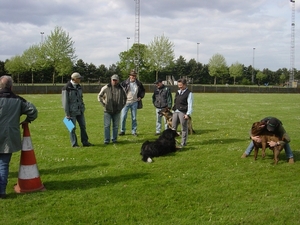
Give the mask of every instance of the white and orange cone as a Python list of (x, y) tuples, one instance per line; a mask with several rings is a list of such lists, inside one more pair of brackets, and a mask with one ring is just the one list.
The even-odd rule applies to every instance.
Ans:
[(38, 170), (34, 151), (32, 145), (28, 123), (24, 123), (22, 124), (23, 130), (23, 136), (22, 147), (18, 177), (18, 182), (14, 187), (15, 192), (18, 193), (22, 193), (38, 191), (42, 191), (46, 190), (44, 186), (41, 181)]

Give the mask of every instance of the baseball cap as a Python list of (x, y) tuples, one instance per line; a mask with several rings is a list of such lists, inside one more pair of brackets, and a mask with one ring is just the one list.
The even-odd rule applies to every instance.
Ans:
[(137, 76), (137, 72), (136, 74), (135, 70), (131, 70), (129, 75), (132, 76)]
[(271, 118), (267, 123), (267, 130), (270, 131), (274, 131), (278, 125), (279, 123), (275, 118)]
[(74, 72), (71, 76), (72, 79), (81, 78), (83, 77), (77, 72)]
[(154, 84), (162, 83), (164, 81), (161, 79), (159, 79), (155, 81)]
[(111, 80), (119, 80), (119, 76), (117, 74), (113, 74), (115, 75), (112, 75)]

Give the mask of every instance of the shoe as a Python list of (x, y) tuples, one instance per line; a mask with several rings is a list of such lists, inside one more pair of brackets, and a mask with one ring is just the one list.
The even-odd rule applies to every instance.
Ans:
[(108, 142), (104, 142), (105, 145), (108, 145), (110, 143)]
[(242, 158), (246, 158), (248, 155), (245, 153), (243, 153), (241, 157)]
[(161, 134), (159, 133), (155, 133), (155, 136), (159, 136)]
[(84, 144), (83, 147), (86, 147), (95, 146), (91, 143), (86, 143), (88, 144)]
[(177, 148), (175, 149), (181, 149), (185, 146), (183, 145), (179, 145), (175, 147)]
[(77, 145), (75, 145), (71, 147), (75, 148), (79, 148), (81, 147)]
[(125, 134), (125, 132), (121, 132), (120, 131), (119, 136), (124, 136)]
[(5, 199), (6, 198), (6, 194), (0, 194), (0, 199)]
[(137, 133), (133, 133), (132, 135), (137, 137), (139, 135)]
[(289, 158), (288, 163), (293, 164), (294, 162), (294, 158)]

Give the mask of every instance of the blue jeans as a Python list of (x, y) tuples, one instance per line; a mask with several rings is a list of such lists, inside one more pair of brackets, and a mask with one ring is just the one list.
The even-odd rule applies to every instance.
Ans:
[(132, 130), (132, 134), (135, 134), (137, 130), (137, 120), (136, 118), (137, 114), (137, 110), (138, 102), (133, 102), (135, 103), (130, 103), (126, 104), (122, 110), (121, 115), (121, 127), (120, 131), (123, 132), (127, 131), (126, 130), (126, 124), (127, 114), (129, 109), (131, 110)]
[[(289, 143), (286, 143), (284, 146), (284, 148), (287, 159), (293, 158), (293, 154), (291, 149)], [(247, 156), (251, 154), (251, 153), (254, 148), (254, 144), (252, 140), (249, 145), (246, 149), (245, 153)]]
[(163, 117), (165, 126), (165, 130), (168, 129), (168, 125), (164, 116), (160, 116), (158, 113), (159, 112), (162, 110), (158, 108), (156, 108), (156, 133), (160, 133), (161, 129), (161, 127), (162, 123), (161, 125), (162, 117)]
[(82, 115), (79, 115), (72, 117), (71, 118), (72, 121), (75, 126), (75, 127), (71, 133), (70, 131), (70, 138), (72, 147), (74, 146), (78, 146), (77, 137), (75, 132), (76, 128), (76, 120), (78, 123), (80, 128), (80, 132), (81, 142), (83, 145), (87, 145), (89, 143), (88, 140), (88, 136), (86, 130), (86, 126), (84, 114), (80, 114)]
[(110, 141), (110, 132), (111, 120), (112, 122), (112, 142), (116, 142), (117, 141), (118, 131), (119, 124), (120, 120), (120, 113), (112, 114), (104, 112), (104, 143), (109, 143)]
[(0, 194), (6, 194), (6, 188), (8, 181), (9, 165), (12, 155), (12, 153), (8, 153), (6, 154), (4, 153), (0, 153)]

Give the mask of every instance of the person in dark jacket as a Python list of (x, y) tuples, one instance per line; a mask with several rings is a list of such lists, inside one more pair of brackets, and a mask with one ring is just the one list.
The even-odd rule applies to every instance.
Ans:
[[(156, 131), (155, 135), (160, 135), (161, 129), (161, 125), (162, 115), (161, 117), (158, 113), (164, 108), (166, 108), (171, 109), (172, 105), (172, 96), (170, 88), (166, 87), (161, 79), (159, 79), (153, 83), (157, 86), (156, 87), (152, 96), (152, 102), (156, 109)], [(164, 119), (165, 130), (168, 129), (168, 125), (165, 117), (163, 117)]]
[(120, 120), (120, 116), (122, 108), (125, 106), (127, 98), (126, 94), (122, 86), (120, 85), (119, 80), (119, 76), (115, 74), (111, 78), (111, 83), (108, 84), (102, 87), (100, 92), (98, 95), (98, 100), (102, 105), (104, 108), (104, 142), (105, 144), (109, 144), (110, 140), (110, 132), (111, 120), (112, 122), (112, 137), (111, 141), (115, 143), (117, 142), (118, 130)]
[(126, 93), (127, 97), (127, 99), (126, 104), (122, 110), (121, 115), (121, 126), (119, 136), (125, 135), (126, 127), (126, 121), (127, 115), (129, 108), (131, 111), (131, 121), (132, 119), (131, 127), (132, 127), (131, 131), (132, 135), (137, 136), (137, 109), (143, 108), (142, 107), (142, 98), (144, 98), (145, 94), (145, 90), (143, 84), (136, 78), (137, 74), (135, 70), (131, 70), (130, 75), (129, 73), (129, 78), (121, 83), (121, 85), (124, 89)]
[(75, 127), (70, 134), (70, 139), (72, 147), (79, 147), (76, 134), (75, 132), (76, 128), (76, 121), (78, 122), (80, 129), (80, 134), (81, 140), (83, 147), (88, 147), (94, 145), (89, 142), (88, 137), (86, 130), (86, 125), (84, 113), (85, 109), (85, 104), (84, 106), (82, 90), (80, 83), (81, 79), (82, 78), (80, 74), (76, 72), (74, 72), (71, 76), (71, 81), (67, 82), (67, 84), (63, 87), (62, 92), (62, 102), (66, 117), (67, 118), (71, 120), (75, 126)]
[[(281, 121), (278, 119), (274, 117), (269, 116), (261, 120), (261, 122), (263, 122), (266, 124), (265, 129), (269, 130), (268, 131), (278, 135), (282, 141), (277, 142), (272, 141), (269, 143), (270, 147), (275, 147), (273, 146), (279, 145), (283, 146), (285, 151), (286, 156), (289, 163), (294, 163), (294, 158), (292, 150), (289, 144), (290, 140), (291, 141), (289, 136), (285, 130)], [(254, 145), (253, 140), (257, 142), (261, 142), (260, 137), (258, 136), (253, 136), (251, 133), (250, 136), (251, 141), (249, 145), (241, 157), (241, 158), (245, 158), (249, 156), (254, 148)]]
[(18, 151), (22, 149), (20, 130), (20, 119), (21, 115), (26, 115), (25, 120), (21, 123), (28, 123), (35, 120), (37, 118), (38, 112), (36, 108), (32, 103), (28, 102), (23, 98), (17, 95), (12, 92), (13, 81), (10, 76), (5, 75), (0, 77), (0, 142), (0, 198), (6, 198), (6, 188), (8, 181), (9, 166), (11, 159), (13, 153)]
[(181, 137), (182, 135), (181, 145), (178, 147), (181, 148), (187, 144), (188, 128), (188, 120), (192, 113), (193, 101), (193, 95), (191, 91), (187, 88), (187, 83), (186, 79), (178, 79), (177, 84), (179, 89), (176, 93), (174, 101), (173, 111), (174, 111), (172, 119), (172, 128), (176, 130), (177, 130), (178, 125), (180, 122), (181, 126)]

